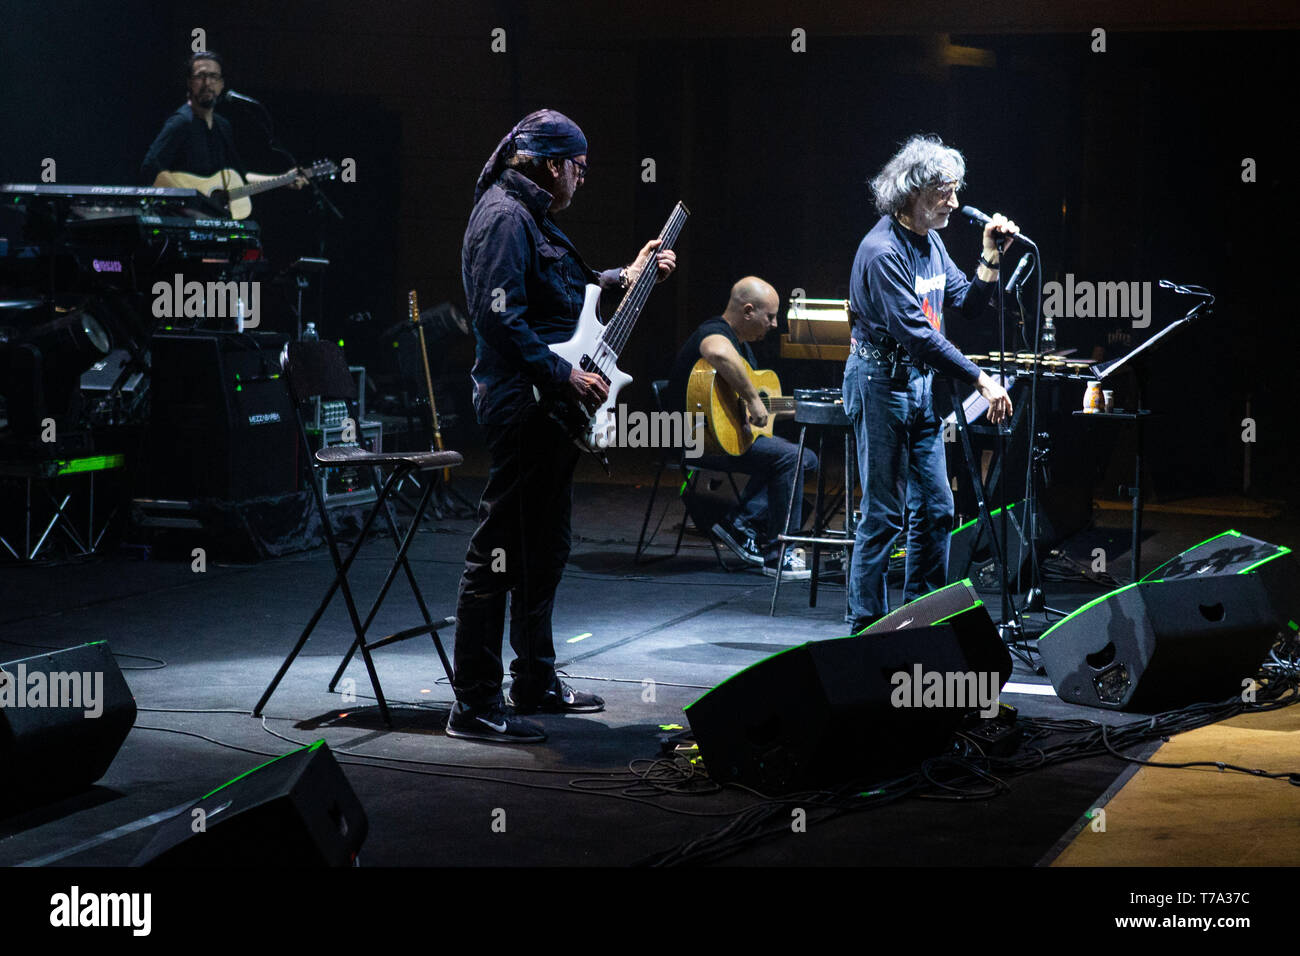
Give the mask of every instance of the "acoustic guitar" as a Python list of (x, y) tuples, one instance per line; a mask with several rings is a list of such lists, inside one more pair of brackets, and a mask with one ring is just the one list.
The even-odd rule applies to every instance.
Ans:
[[(231, 219), (241, 220), (250, 216), (252, 205), (249, 196), (291, 184), (300, 173), (297, 169), (266, 180), (248, 184), (236, 170), (227, 168), (207, 177), (202, 177), (183, 172), (164, 170), (158, 173), (153, 186), (196, 189), (227, 211)], [(301, 170), (302, 177), (309, 179), (320, 177), (332, 178), (338, 171), (338, 167), (330, 160), (321, 160)]]
[(792, 416), (795, 411), (794, 397), (781, 395), (781, 385), (775, 372), (768, 370), (754, 370), (741, 358), (746, 374), (755, 387), (769, 413), (767, 424), (761, 428), (750, 427), (744, 402), (732, 387), (706, 359), (700, 358), (692, 369), (687, 385), (687, 414), (702, 413), (705, 417), (705, 453), (739, 455), (748, 450), (759, 435), (772, 436), (776, 418)]

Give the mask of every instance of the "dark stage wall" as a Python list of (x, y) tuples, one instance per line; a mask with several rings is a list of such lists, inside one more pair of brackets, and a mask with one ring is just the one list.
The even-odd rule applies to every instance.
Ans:
[[(375, 330), (348, 324), (348, 314), (370, 310), (384, 325), (401, 317), (405, 289), (415, 286), (426, 304), (460, 297), (459, 246), (477, 172), (499, 137), (524, 113), (547, 104), (576, 118), (591, 141), (589, 180), (562, 222), (596, 268), (627, 262), (681, 197), (691, 208), (676, 279), (653, 296), (624, 364), (639, 380), (627, 400), (649, 404), (648, 380), (664, 372), (676, 345), (698, 321), (721, 310), (730, 282), (750, 271), (814, 297), (843, 297), (856, 242), (875, 219), (863, 184), (907, 134), (936, 131), (967, 154), (968, 188), (962, 201), (1013, 216), (1043, 247), (1047, 278), (1154, 282), (1164, 277), (1208, 286), (1220, 296), (1216, 316), (1170, 349), (1150, 403), (1169, 416), (1155, 432), (1155, 491), (1162, 495), (1240, 488), (1246, 401), (1257, 420), (1256, 491), (1295, 495), (1285, 471), (1298, 430), (1287, 410), (1291, 365), (1300, 341), (1288, 278), (1287, 120), (1295, 32), (1294, 12), (1233, 21), (1213, 4), (1096, 5), (1087, 12), (1021, 10), (1019, 4), (822, 4), (814, 11), (759, 2), (735, 19), (732, 5), (666, 3), (636, 10), (585, 2), (570, 4), (340, 2), (221, 3), (12, 6), (3, 40), (4, 114), (0, 180), (34, 180), (42, 157), (56, 155), (64, 182), (129, 182), (161, 119), (182, 100), (179, 69), (196, 26), (226, 58), (230, 85), (269, 104), (281, 139), (300, 159), (356, 157), (359, 181), (329, 187), (348, 221), (321, 231), (305, 216), (306, 197), (282, 192), (257, 205), (273, 255), (289, 256), (324, 240), (338, 264), (317, 307), (329, 335), (347, 338), (355, 360), (370, 361)], [(1116, 354), (1118, 332), (1140, 341), (1181, 314), (1184, 302), (1158, 290), (1150, 330), (1099, 319), (1060, 319), (1060, 346)], [(977, 230), (955, 219), (943, 236), (961, 267), (974, 268)], [(968, 352), (996, 347), (990, 324), (951, 331)], [(257, 169), (282, 169), (252, 145), (246, 158)], [(1258, 182), (1242, 183), (1240, 165), (1247, 156), (1257, 162)], [(1091, 28), (1108, 28), (1106, 53), (1092, 52)], [(794, 28), (807, 29), (807, 53), (791, 51)], [(655, 159), (657, 182), (640, 179), (645, 158)], [(495, 28), (505, 29), (506, 53), (491, 51)], [(827, 366), (816, 384), (836, 384), (840, 369)], [(250, 117), (227, 110), (248, 141)]]

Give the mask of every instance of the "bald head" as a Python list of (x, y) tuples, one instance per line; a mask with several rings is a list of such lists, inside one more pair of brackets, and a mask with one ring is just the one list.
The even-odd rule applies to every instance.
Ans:
[(755, 276), (746, 276), (733, 285), (723, 317), (742, 341), (751, 342), (760, 340), (772, 329), (776, 328), (776, 317), (779, 304), (779, 295), (769, 283)]
[(728, 312), (737, 311), (747, 304), (757, 306), (767, 304), (770, 300), (778, 298), (775, 290), (769, 283), (755, 276), (747, 276), (736, 282), (731, 289), (727, 308)]

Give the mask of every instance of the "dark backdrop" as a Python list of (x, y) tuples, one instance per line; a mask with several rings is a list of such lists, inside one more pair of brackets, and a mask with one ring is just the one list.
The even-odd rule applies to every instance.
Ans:
[[(653, 296), (623, 364), (639, 380), (628, 401), (649, 403), (648, 380), (664, 372), (676, 345), (698, 321), (721, 310), (730, 283), (747, 272), (763, 275), (786, 296), (797, 286), (813, 297), (844, 297), (856, 242), (874, 220), (863, 183), (909, 132), (934, 131), (966, 152), (969, 203), (1015, 217), (1043, 248), (1047, 279), (1199, 282), (1220, 295), (1215, 317), (1169, 348), (1152, 384), (1151, 405), (1167, 416), (1154, 434), (1155, 488), (1162, 496), (1242, 487), (1241, 423), (1248, 400), (1259, 427), (1254, 466), (1256, 491), (1293, 495), (1288, 449), (1300, 435), (1286, 405), (1297, 338), (1294, 305), (1279, 283), (1287, 274), (1284, 178), (1295, 14), (1254, 10), (1235, 20), (1209, 3), (1101, 4), (1082, 10), (1023, 11), (1020, 4), (820, 4), (816, 11), (752, 2), (739, 20), (731, 7), (670, 2), (630, 10), (602, 4), (330, 2), (227, 3), (5, 4), (0, 49), (1, 180), (34, 181), (44, 156), (56, 157), (61, 182), (133, 182), (145, 147), (184, 94), (179, 72), (196, 26), (226, 58), (230, 85), (269, 104), (280, 139), (301, 160), (355, 158), (358, 182), (327, 187), (347, 222), (321, 226), (308, 212), (308, 197), (283, 191), (255, 200), (271, 254), (283, 260), (324, 244), (335, 266), (307, 311), (359, 361), (373, 361), (377, 328), (400, 318), (410, 286), (429, 304), (460, 297), (459, 245), (477, 171), (499, 137), (524, 113), (547, 104), (578, 119), (590, 139), (591, 174), (563, 223), (596, 268), (627, 262), (681, 197), (694, 213), (680, 244), (680, 275)], [(1062, 319), (1059, 345), (1091, 354), (1125, 325), (1093, 319)], [(257, 150), (256, 126), (243, 110), (228, 109), (254, 169), (276, 172), (286, 164)], [(973, 269), (979, 241), (975, 228), (954, 219), (944, 237), (962, 268)], [(991, 324), (951, 330), (967, 351), (992, 348), (997, 334)], [(1182, 313), (1178, 297), (1157, 292), (1151, 334)], [(787, 385), (836, 383), (840, 369), (802, 367)], [(1090, 30), (1107, 28), (1107, 52), (1091, 53)], [(1240, 181), (1245, 156), (1258, 162), (1258, 182)], [(794, 28), (807, 30), (807, 53), (790, 50)], [(655, 159), (657, 181), (641, 181), (644, 158)], [(495, 28), (506, 30), (506, 52), (490, 50)], [(358, 311), (373, 314), (369, 327), (348, 320)]]

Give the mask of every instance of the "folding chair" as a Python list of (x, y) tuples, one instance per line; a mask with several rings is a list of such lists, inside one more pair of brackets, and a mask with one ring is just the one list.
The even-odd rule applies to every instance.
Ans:
[[(417, 473), (426, 474), (463, 463), (458, 452), (371, 452), (360, 447), (345, 445), (324, 447), (312, 454), (304, 422), (304, 406), (313, 398), (355, 402), (358, 392), (341, 350), (330, 342), (290, 342), (281, 357), (281, 366), (294, 403), (304, 458), (304, 471), (313, 491), (336, 573), (321, 602), (252, 713), (258, 717), (311, 634), (338, 590), (342, 591), (355, 638), (327, 687), (332, 693), (357, 650), (361, 652), (384, 722), (393, 725), (371, 653), (384, 646), (424, 634), (430, 634), (449, 680), (453, 671), (437, 631), (456, 622), (453, 616), (434, 622), (406, 557), (437, 484), (429, 475), (423, 484), (423, 493), (403, 535), (399, 535), (389, 496), (403, 478)], [(322, 469), (346, 465), (369, 467), (378, 497), (346, 559), (342, 558), (325, 504)], [(377, 517), (383, 514), (398, 551), (375, 600), (362, 621), (347, 576)], [(368, 631), (400, 569), (405, 574), (425, 622), (375, 640), (366, 639)], [(389, 468), (386, 480), (380, 481), (380, 468)]]
[[(695, 489), (702, 470), (688, 465), (684, 456), (684, 449), (675, 451), (669, 448), (661, 448), (658, 465), (637, 545), (634, 563), (642, 563), (644, 555), (653, 542), (668, 511), (666, 507), (648, 540), (646, 535), (663, 472), (671, 467), (680, 471), (684, 477), (678, 493), (683, 503), (685, 511), (672, 553), (661, 557), (674, 557), (679, 553), (685, 530), (687, 515), (710, 543), (717, 559), (724, 570), (731, 570), (726, 564), (712, 535), (697, 516), (698, 504)], [(662, 379), (651, 382), (657, 411), (664, 412), (664, 398), (669, 382)], [(732, 472), (726, 470), (726, 475), (738, 503), (744, 500), (736, 482)]]

